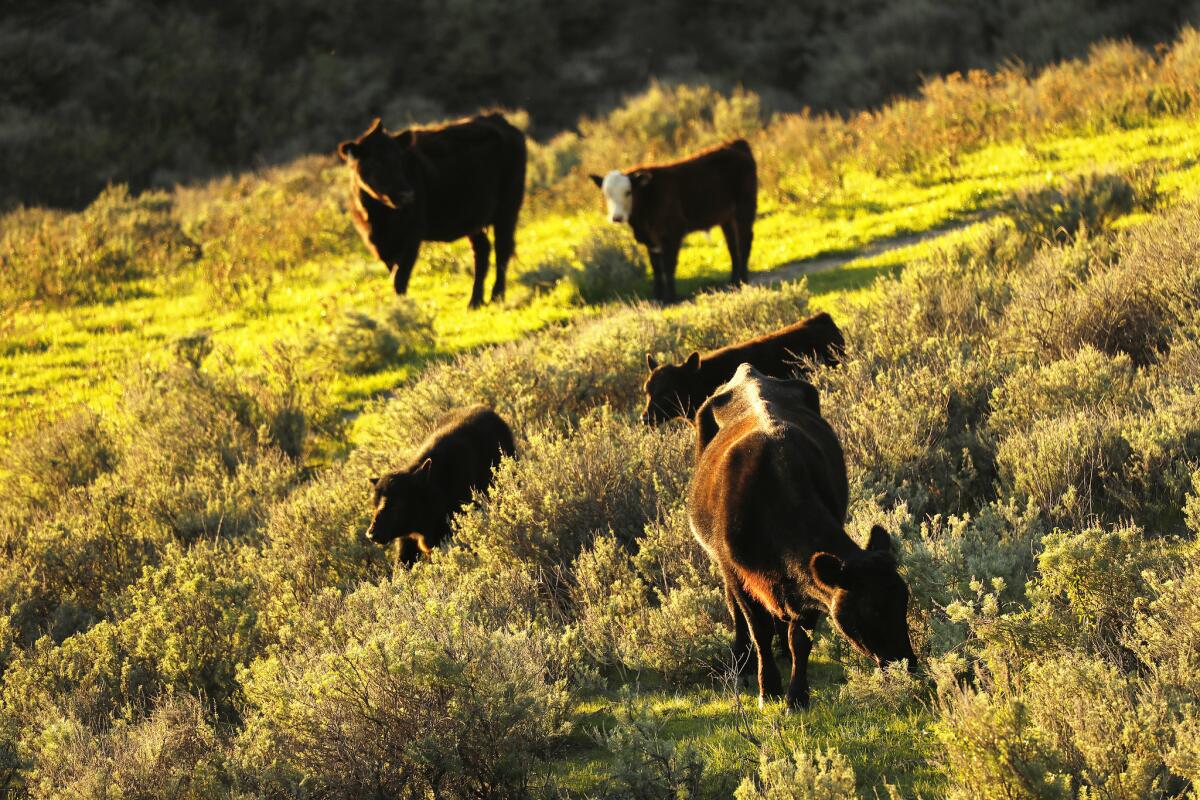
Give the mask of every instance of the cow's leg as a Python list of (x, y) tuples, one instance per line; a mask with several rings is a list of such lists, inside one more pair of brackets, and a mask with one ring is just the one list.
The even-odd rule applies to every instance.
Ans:
[(418, 561), (422, 555), (422, 551), (415, 537), (409, 536), (400, 537), (399, 543), (397, 559), (399, 563), (405, 567), (410, 567)]
[(410, 277), (419, 253), (420, 240), (415, 240), (409, 245), (405, 246), (398, 259), (388, 265), (391, 273), (394, 291), (398, 295), (405, 295)]
[(760, 702), (760, 706), (764, 704), (767, 698), (776, 698), (782, 696), (781, 678), (771, 650), (774, 622), (772, 615), (756, 600), (739, 588), (734, 588), (738, 604), (746, 618), (757, 656)]
[(743, 214), (739, 215), (737, 223), (739, 238), (739, 244), (741, 248), (740, 259), (741, 279), (742, 283), (749, 283), (749, 262), (753, 241), (753, 228), (757, 209), (751, 205)]
[(653, 287), (655, 299), (660, 302), (664, 302), (664, 284), (663, 279), (662, 256), (661, 250), (648, 248), (648, 253), (651, 264), (653, 280)]
[(498, 222), (493, 229), (495, 244), (495, 277), (491, 297), (492, 302), (502, 300), (505, 298), (507, 266), (515, 250), (515, 234), (516, 220), (515, 216), (511, 221)]
[(777, 639), (779, 655), (790, 659), (789, 628), (789, 622), (776, 618), (774, 632)]
[(493, 228), (495, 243), (495, 278), (490, 299), (494, 302), (503, 300), (506, 292), (506, 273), (508, 263), (515, 249), (514, 229), (498, 225)]
[(469, 240), (473, 248), (475, 260), (473, 288), (469, 304), (469, 308), (477, 308), (482, 305), (484, 288), (491, 250), (491, 246), (485, 231), (481, 230), (470, 235)]
[(727, 579), (725, 585), (725, 599), (734, 627), (734, 637), (731, 647), (733, 662), (739, 679), (744, 678), (748, 680), (751, 670), (752, 642), (746, 618), (742, 612), (735, 593)]
[(743, 249), (741, 245), (738, 226), (736, 222), (731, 221), (721, 225), (731, 262), (731, 284), (737, 287), (742, 281), (743, 268), (741, 262)]
[(675, 284), (675, 276), (679, 251), (682, 241), (678, 240), (664, 244), (660, 256), (664, 290), (661, 300), (665, 303), (674, 303), (677, 299)]
[(815, 612), (806, 612), (789, 622), (788, 639), (791, 652), (792, 670), (786, 697), (788, 708), (806, 708), (809, 703), (809, 688), (807, 678), (807, 665), (812, 646), (811, 635), (819, 618)]

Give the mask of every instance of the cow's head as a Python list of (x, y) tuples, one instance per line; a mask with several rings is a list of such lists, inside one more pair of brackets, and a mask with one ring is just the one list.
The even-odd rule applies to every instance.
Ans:
[(589, 177), (603, 192), (607, 205), (607, 212), (611, 221), (619, 223), (628, 221), (632, 215), (635, 189), (648, 185), (652, 177), (652, 173), (645, 171), (636, 171), (627, 175), (614, 169), (602, 178), (594, 174)]
[(415, 533), (424, 533), (429, 524), (428, 515), (428, 501), (432, 463), (428, 457), (417, 467), (388, 474), (382, 477), (372, 478), (374, 514), (365, 536), (371, 541), (382, 545), (387, 544), (399, 537)]
[(866, 550), (845, 559), (824, 551), (814, 554), (810, 562), (810, 570), (817, 583), (829, 593), (829, 615), (834, 625), (854, 647), (882, 667), (892, 662), (907, 660), (910, 672), (916, 669), (916, 658), (911, 645), (907, 617), (909, 592), (906, 584), (898, 572), (890, 535), (883, 527), (877, 525), (872, 529)]
[(641, 417), (642, 422), (648, 424), (658, 424), (677, 417), (690, 417), (695, 412), (694, 387), (699, 377), (701, 360), (699, 353), (693, 352), (683, 364), (661, 364), (648, 352), (646, 356), (646, 362), (649, 373), (643, 387), (647, 398), (646, 407)]
[(414, 137), (410, 130), (393, 136), (385, 132), (378, 117), (366, 132), (354, 140), (341, 142), (337, 148), (339, 156), (351, 168), (356, 187), (389, 208), (400, 209), (414, 202), (415, 191), (411, 178), (408, 149)]

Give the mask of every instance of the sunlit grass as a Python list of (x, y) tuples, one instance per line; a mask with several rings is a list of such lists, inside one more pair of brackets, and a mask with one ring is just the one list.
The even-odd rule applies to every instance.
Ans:
[(712, 793), (716, 796), (730, 796), (742, 776), (757, 767), (758, 743), (771, 739), (805, 752), (834, 748), (854, 763), (860, 796), (886, 796), (885, 782), (895, 785), (903, 797), (937, 796), (945, 778), (936, 767), (937, 745), (930, 732), (931, 713), (923, 702), (892, 709), (862, 706), (840, 697), (839, 687), (844, 678), (842, 666), (814, 656), (809, 668), (813, 695), (809, 709), (788, 714), (779, 703), (759, 711), (756, 690), (743, 686), (735, 697), (723, 682), (677, 690), (659, 686), (638, 686), (638, 676), (629, 676), (624, 690), (598, 693), (581, 700), (574, 721), (574, 733), (562, 757), (555, 762), (555, 780), (578, 796), (596, 796), (603, 787), (610, 756), (594, 739), (594, 732), (611, 728), (616, 722), (615, 710), (630, 693), (667, 721), (661, 736), (696, 746), (706, 766), (706, 780), (724, 785), (725, 791)]
[[(31, 306), (9, 312), (0, 329), (0, 437), (32, 420), (83, 403), (103, 411), (119, 393), (121, 375), (138, 362), (165, 358), (174, 340), (203, 330), (240, 365), (252, 366), (277, 339), (303, 348), (328, 325), (329, 316), (344, 308), (377, 313), (394, 302), (385, 270), (362, 250), (291, 267), (276, 279), (265, 303), (238, 305), (216, 300), (204, 276), (193, 270), (174, 276), (142, 280), (111, 303), (58, 308)], [(880, 176), (851, 168), (839, 187), (815, 204), (796, 203), (763, 193), (751, 266), (758, 273), (807, 259), (846, 257), (845, 266), (809, 275), (815, 306), (828, 309), (862, 294), (876, 276), (894, 273), (934, 244), (929, 240), (877, 256), (854, 259), (856, 253), (894, 237), (946, 228), (1000, 205), (1012, 192), (1084, 170), (1161, 163), (1160, 189), (1167, 193), (1192, 193), (1200, 175), (1200, 135), (1191, 119), (1164, 119), (1144, 127), (1035, 142), (1000, 143), (960, 157), (954, 165), (932, 172)], [(583, 304), (565, 283), (545, 292), (523, 287), (518, 276), (552, 260), (576, 261), (575, 247), (608, 221), (595, 212), (525, 218), (518, 232), (518, 254), (510, 268), (508, 300), (473, 312), (465, 308), (471, 281), (471, 254), (467, 242), (427, 247), (410, 283), (409, 296), (433, 312), (435, 339), (430, 350), (366, 375), (345, 375), (329, 364), (328, 387), (340, 409), (351, 413), (369, 399), (400, 385), (426, 362), (514, 338), (600, 309)], [(677, 283), (683, 295), (729, 281), (728, 255), (721, 234), (690, 235), (681, 254)], [(651, 296), (649, 274), (638, 285), (629, 287), (628, 298)]]

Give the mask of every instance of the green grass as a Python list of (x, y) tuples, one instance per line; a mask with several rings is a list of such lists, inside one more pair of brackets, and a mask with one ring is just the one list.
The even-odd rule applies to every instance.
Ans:
[[(105, 409), (119, 393), (122, 374), (142, 360), (163, 358), (174, 340), (206, 329), (239, 365), (252, 366), (265, 348), (278, 339), (302, 344), (320, 333), (329, 316), (339, 309), (382, 310), (393, 301), (385, 270), (363, 251), (296, 266), (278, 279), (266, 304), (231, 305), (214, 300), (205, 278), (195, 270), (173, 277), (142, 281), (111, 303), (52, 309), (33, 306), (9, 310), (0, 320), (0, 437), (29, 422), (82, 403)], [(939, 243), (937, 237), (886, 254), (857, 259), (853, 255), (889, 238), (952, 226), (999, 205), (1016, 190), (1091, 168), (1121, 167), (1153, 161), (1164, 165), (1160, 186), (1167, 192), (1191, 190), (1200, 175), (1200, 134), (1192, 120), (1168, 118), (1143, 127), (1029, 143), (1001, 143), (961, 157), (955, 165), (931, 173), (884, 176), (849, 170), (838, 188), (818, 203), (804, 205), (764, 196), (757, 225), (752, 270), (762, 272), (798, 261), (838, 256), (848, 259), (842, 268), (809, 276), (816, 305), (829, 308)], [(575, 246), (605, 222), (598, 197), (593, 213), (525, 218), (518, 233), (519, 255), (510, 269), (509, 299), (503, 306), (467, 311), (471, 257), (467, 243), (429, 247), (416, 267), (408, 294), (435, 316), (433, 349), (372, 374), (351, 377), (331, 369), (328, 383), (338, 407), (351, 414), (371, 398), (400, 385), (427, 361), (512, 339), (592, 311), (564, 286), (538, 294), (522, 286), (515, 278), (550, 259), (572, 259)], [(681, 254), (678, 279), (683, 294), (726, 283), (728, 276), (727, 256), (721, 235), (692, 234)], [(631, 297), (649, 297), (649, 277), (628, 292)]]
[[(731, 688), (720, 683), (678, 690), (656, 685), (638, 686), (638, 676), (628, 676), (624, 689), (596, 693), (581, 700), (575, 715), (574, 730), (562, 756), (555, 763), (554, 780), (577, 796), (594, 796), (603, 788), (610, 754), (596, 743), (594, 733), (611, 728), (618, 721), (615, 713), (633, 686), (636, 699), (666, 721), (660, 736), (682, 743), (690, 743), (700, 752), (706, 768), (706, 779), (724, 785), (726, 790), (713, 792), (713, 796), (730, 796), (742, 776), (756, 769), (759, 743), (781, 740), (793, 748), (809, 752), (834, 748), (846, 756), (855, 767), (860, 796), (887, 796), (885, 783), (894, 784), (904, 797), (937, 797), (945, 779), (937, 768), (938, 747), (929, 729), (932, 717), (925, 702), (911, 703), (895, 709), (853, 703), (840, 696), (839, 687), (844, 681), (844, 668), (814, 651), (809, 670), (813, 701), (805, 711), (788, 713), (779, 702), (759, 711), (756, 690), (742, 685), (734, 698)], [(781, 660), (779, 664), (785, 675), (790, 667)]]

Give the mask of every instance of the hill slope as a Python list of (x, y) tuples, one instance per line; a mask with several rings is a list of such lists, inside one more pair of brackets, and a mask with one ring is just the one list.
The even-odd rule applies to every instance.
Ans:
[[(27, 210), (5, 217), (5, 310), (6, 444), (0, 475), (0, 791), (19, 797), (523, 797), (762, 797), (781, 787), (805, 796), (1180, 797), (1196, 774), (1200, 617), (1195, 535), (1200, 529), (1200, 326), (1197, 83), (1190, 34), (1156, 60), (1123, 45), (1031, 78), (1011, 73), (930, 84), (926, 98), (851, 121), (756, 117), (752, 95), (658, 88), (592, 129), (593, 136), (536, 145), (514, 295), (507, 306), (469, 314), (462, 247), (433, 248), (417, 267), (410, 300), (397, 302), (346, 226), (335, 165), (317, 157), (262, 174), (135, 198), (116, 188), (79, 216)], [(687, 425), (650, 429), (636, 422), (646, 351), (670, 358), (775, 328), (821, 307), (833, 311), (850, 344), (844, 365), (814, 373), (824, 411), (845, 446), (853, 500), (847, 532), (861, 541), (876, 522), (892, 530), (913, 597), (909, 620), (928, 683), (870, 669), (827, 625), (817, 637), (811, 711), (758, 710), (726, 671), (728, 630), (717, 576), (690, 536), (682, 504), (694, 446)], [(606, 231), (582, 175), (636, 145), (663, 156), (739, 130), (751, 135), (765, 176), (756, 271), (839, 254), (846, 263), (799, 281), (708, 293), (664, 310), (636, 300), (647, 289), (624, 231)], [(365, 541), (368, 477), (401, 462), (444, 410), (482, 399), (514, 423), (520, 458), (503, 462), (491, 492), (457, 518), (455, 544), (411, 571), (393, 570), (388, 552)], [(725, 280), (721, 242), (695, 236), (681, 264), (690, 292)], [(855, 255), (900, 234), (936, 232), (904, 248)]]

